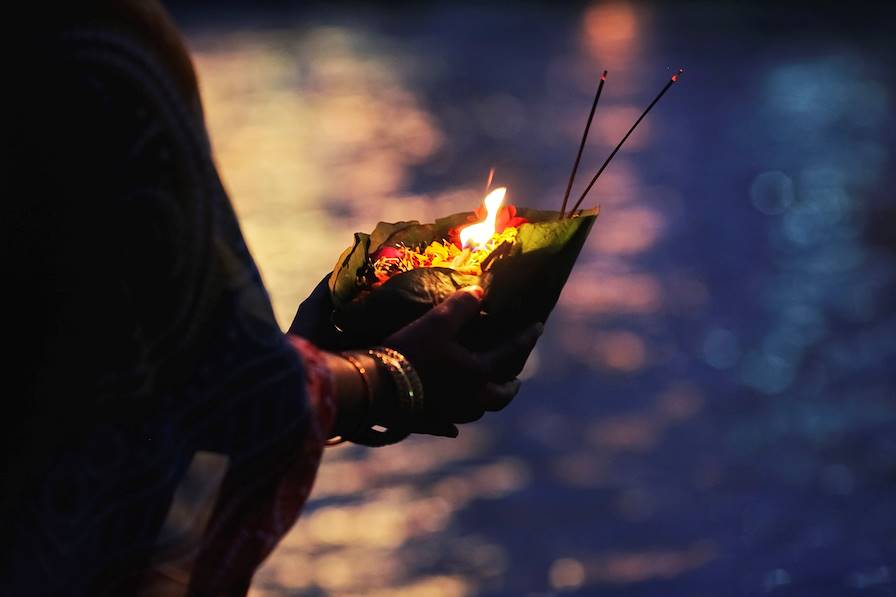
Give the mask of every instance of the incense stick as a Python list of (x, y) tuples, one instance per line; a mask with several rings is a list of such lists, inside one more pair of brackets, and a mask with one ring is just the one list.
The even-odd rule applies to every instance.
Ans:
[(568, 200), (574, 180), (580, 161), (593, 118), (601, 95), (608, 71), (604, 70), (600, 77), (599, 82), (590, 112), (583, 133), (579, 148), (569, 178), (567, 187), (564, 196), (561, 209), (561, 218), (564, 216)]
[(608, 157), (594, 176), (576, 203), (569, 212), (572, 213), (576, 211), (599, 177), (621, 147), (638, 125), (645, 117), (653, 107), (668, 90), (678, 79), (685, 69), (681, 67), (670, 79), (658, 94), (642, 113)]

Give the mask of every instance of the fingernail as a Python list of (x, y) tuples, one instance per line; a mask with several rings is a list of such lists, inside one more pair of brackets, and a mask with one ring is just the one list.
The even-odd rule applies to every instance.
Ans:
[(481, 299), (484, 293), (483, 287), (476, 285), (471, 285), (461, 288), (460, 291), (467, 292), (473, 295), (478, 299)]

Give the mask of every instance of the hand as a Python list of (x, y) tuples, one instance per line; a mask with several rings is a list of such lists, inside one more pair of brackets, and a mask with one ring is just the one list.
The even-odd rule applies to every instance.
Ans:
[(334, 307), (329, 286), (330, 274), (326, 274), (311, 293), (299, 306), (288, 333), (302, 337), (310, 341), (319, 347), (329, 351), (344, 350), (349, 348), (332, 323), (331, 318)]
[(475, 285), (460, 290), (424, 315), (386, 339), (384, 345), (395, 349), (405, 355), (417, 371), (423, 382), (428, 421), (423, 423), (424, 428), (413, 431), (443, 434), (446, 425), (478, 420), (487, 411), (498, 411), (507, 406), (519, 390), (520, 382), (517, 378), (543, 329), (543, 324), (536, 324), (489, 352), (474, 353), (461, 346), (455, 339), (463, 327), (479, 315), (483, 290)]

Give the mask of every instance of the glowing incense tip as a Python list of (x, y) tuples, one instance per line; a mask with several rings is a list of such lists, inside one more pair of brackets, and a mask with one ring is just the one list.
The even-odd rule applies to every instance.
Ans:
[(486, 244), (492, 237), (495, 233), (498, 212), (505, 197), (507, 191), (506, 187), (498, 187), (486, 196), (483, 202), (487, 213), (486, 217), (483, 221), (466, 226), (459, 231), (459, 237), (463, 248), (470, 246), (478, 246)]
[(671, 80), (673, 82), (677, 82), (677, 81), (680, 76), (684, 71), (684, 68), (679, 68), (677, 72), (676, 73), (672, 75)]

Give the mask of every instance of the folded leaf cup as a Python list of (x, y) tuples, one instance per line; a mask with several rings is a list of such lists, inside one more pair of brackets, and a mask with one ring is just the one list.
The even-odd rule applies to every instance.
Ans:
[(373, 257), (386, 247), (402, 247), (419, 250), (434, 242), (448, 239), (457, 228), (469, 223), (474, 217), (472, 212), (458, 213), (425, 225), (415, 221), (378, 224), (371, 234), (355, 233), (353, 245), (342, 253), (328, 282), (334, 307), (332, 322), (341, 332), (344, 346), (367, 346), (380, 343), (391, 334), (424, 314), (460, 288), (474, 284), (482, 286), (484, 291), (481, 315), (461, 333), (461, 342), (470, 349), (483, 350), (496, 346), (536, 322), (545, 322), (554, 307), (598, 215), (598, 209), (586, 210), (562, 217), (559, 212), (517, 208), (517, 214), (526, 221), (519, 226), (514, 241), (500, 245), (483, 261), (480, 275), (464, 273), (449, 267), (419, 267), (398, 273), (376, 286), (373, 274)]

